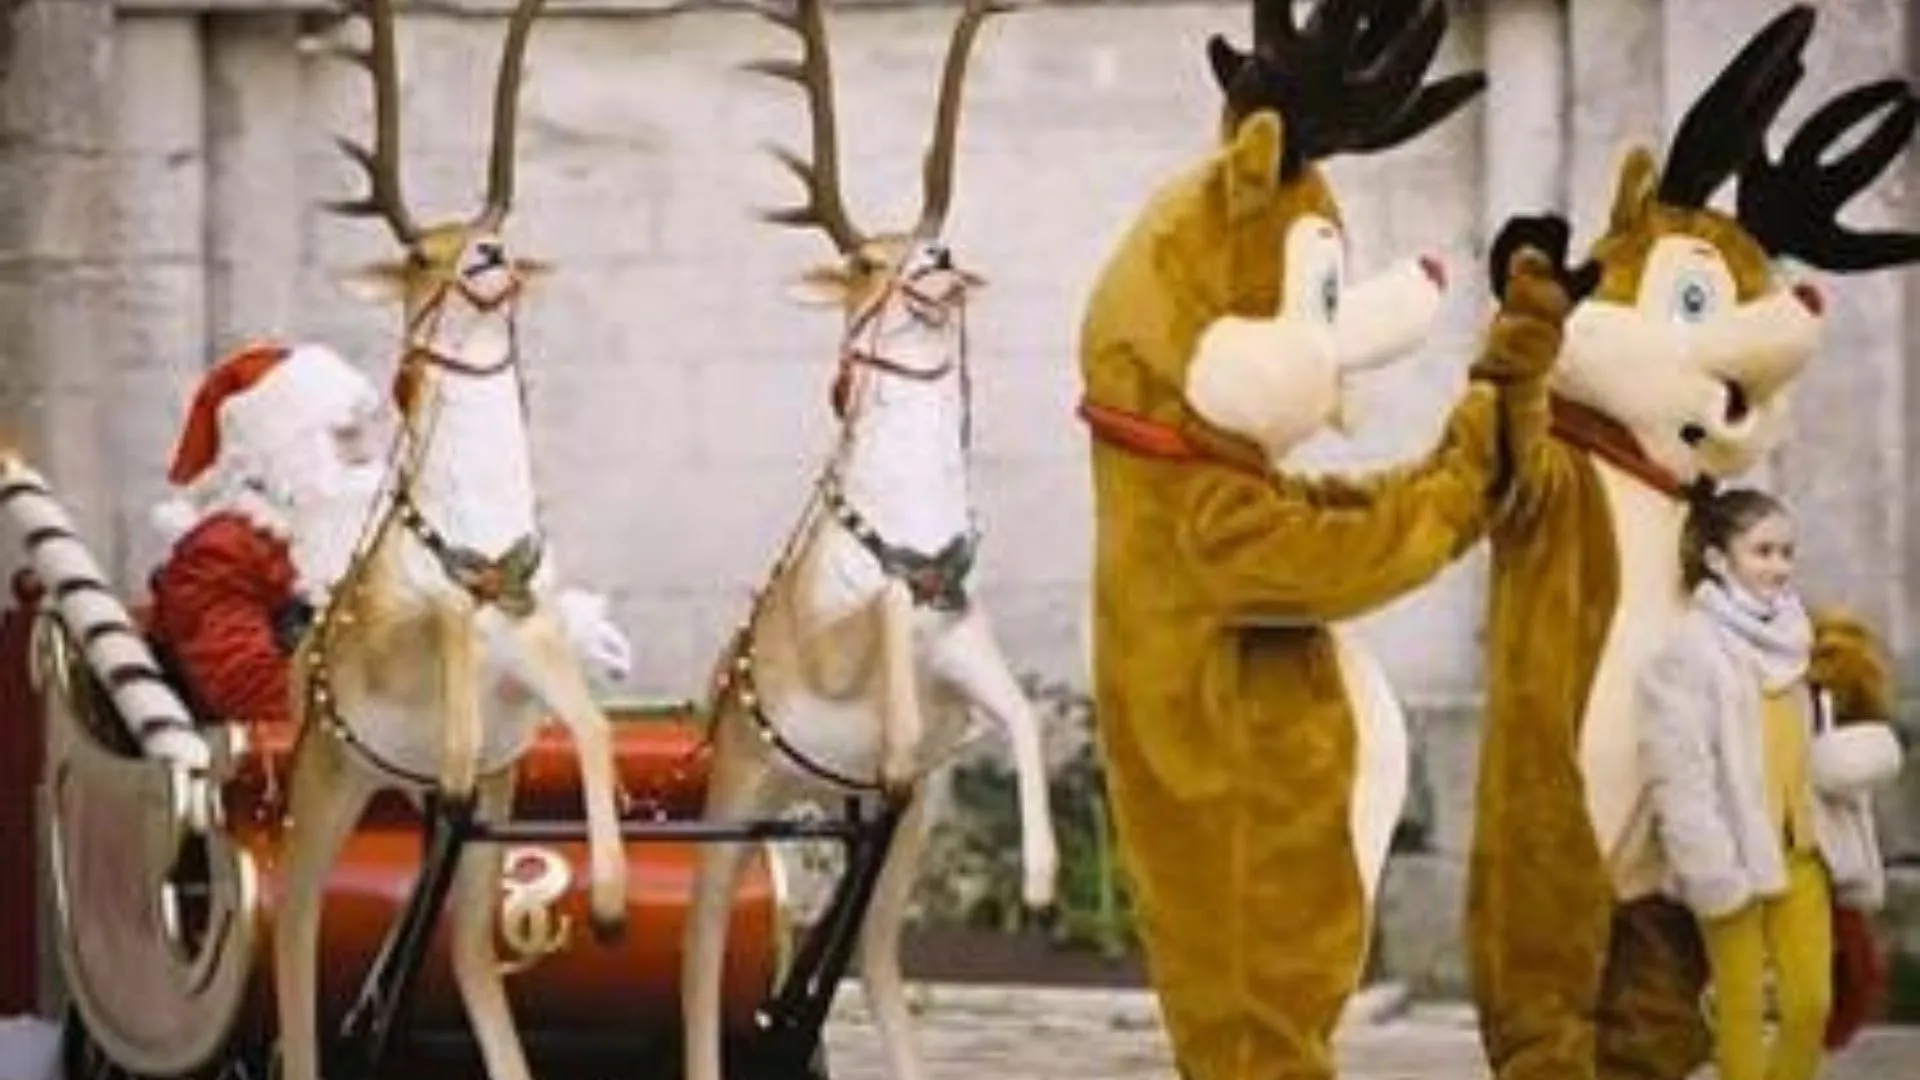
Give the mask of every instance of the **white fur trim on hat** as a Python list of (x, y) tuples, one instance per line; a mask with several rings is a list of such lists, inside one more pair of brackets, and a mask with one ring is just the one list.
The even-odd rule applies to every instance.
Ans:
[(305, 344), (294, 347), (285, 359), (248, 391), (228, 398), (220, 408), (222, 458), (232, 454), (261, 454), (284, 442), (313, 432), (317, 428), (343, 422), (357, 411), (377, 407), (378, 395), (370, 381), (332, 349), (320, 344)]
[(1903, 763), (1903, 751), (1891, 724), (1875, 721), (1863, 721), (1838, 726), (1821, 733), (1813, 740), (1810, 753), (1811, 779), (1816, 789), (1829, 796), (1856, 795), (1890, 782), (1900, 773)]
[(156, 504), (149, 510), (149, 523), (166, 543), (174, 543), (196, 524), (201, 516), (192, 503), (183, 498), (173, 497)]

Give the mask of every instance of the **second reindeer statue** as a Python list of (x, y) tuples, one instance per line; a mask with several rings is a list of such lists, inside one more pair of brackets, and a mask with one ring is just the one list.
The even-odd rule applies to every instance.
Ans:
[[(1018, 771), (1026, 902), (1039, 906), (1051, 902), (1056, 858), (1037, 721), (967, 584), (977, 543), (969, 487), (970, 382), (964, 332), (964, 301), (978, 280), (957, 265), (940, 235), (950, 202), (958, 107), (968, 50), (981, 23), (998, 8), (991, 0), (967, 0), (948, 53), (925, 171), (922, 217), (908, 231), (870, 237), (852, 224), (839, 190), (828, 43), (821, 0), (800, 0), (791, 14), (766, 14), (802, 37), (804, 59), (758, 63), (753, 68), (804, 88), (813, 122), (813, 161), (781, 157), (809, 186), (808, 206), (774, 215), (776, 222), (821, 227), (842, 259), (806, 276), (808, 290), (846, 315), (833, 398), (842, 431), (817, 488), (747, 621), (722, 658), (712, 704), (714, 752), (706, 810), (710, 819), (738, 821), (817, 794), (879, 795), (905, 808), (860, 937), (860, 972), (896, 1080), (920, 1076), (896, 943), (925, 834), (924, 775), (963, 740), (971, 709), (1005, 727)], [(739, 868), (740, 844), (703, 846), (683, 963), (688, 1080), (720, 1080), (719, 999), (730, 896)]]
[[(617, 930), (626, 915), (625, 864), (617, 822), (609, 728), (569, 642), (537, 516), (515, 329), (516, 304), (533, 267), (510, 256), (500, 234), (512, 200), (516, 100), (526, 42), (543, 0), (520, 0), (511, 16), (498, 81), (485, 207), (472, 219), (422, 227), (414, 222), (400, 190), (398, 78), (392, 0), (350, 0), (349, 9), (370, 24), (371, 46), (358, 57), (374, 79), (376, 136), (372, 151), (348, 145), (372, 183), (367, 199), (335, 209), (383, 217), (406, 256), (363, 279), (375, 297), (402, 305), (405, 337), (396, 383), (403, 429), (383, 499), (354, 558), (295, 657), (294, 704), (303, 727), (290, 778), (284, 907), (275, 927), (274, 961), (285, 1080), (317, 1080), (316, 953), (324, 878), (371, 796), (385, 787), (435, 795), (456, 811), (497, 819), (512, 810), (513, 763), (544, 716), (556, 716), (568, 727), (580, 753), (590, 848), (592, 921), (603, 934)], [(493, 844), (465, 848), (451, 892), (451, 961), (462, 1000), (492, 1080), (526, 1080), (529, 1074), (492, 946), (500, 857)]]

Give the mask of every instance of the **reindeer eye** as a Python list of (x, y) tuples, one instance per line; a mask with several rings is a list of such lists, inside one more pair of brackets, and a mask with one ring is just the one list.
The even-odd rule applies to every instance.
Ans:
[(1688, 275), (1682, 277), (1676, 284), (1673, 296), (1673, 317), (1678, 321), (1693, 323), (1700, 322), (1710, 314), (1716, 305), (1715, 289), (1711, 282), (1698, 275)]

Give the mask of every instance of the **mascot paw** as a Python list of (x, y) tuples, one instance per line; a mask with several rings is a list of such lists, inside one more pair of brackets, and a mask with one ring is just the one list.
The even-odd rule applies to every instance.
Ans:
[(1558, 356), (1562, 341), (1562, 327), (1572, 303), (1559, 271), (1548, 256), (1530, 245), (1518, 248), (1512, 256), (1502, 304), (1481, 357), (1470, 367), (1471, 377), (1499, 383), (1522, 382), (1546, 377)]
[(1826, 689), (1832, 696), (1835, 718), (1839, 722), (1867, 719), (1883, 720), (1894, 715), (1894, 683), (1888, 663), (1871, 631), (1859, 620), (1841, 611), (1829, 610), (1814, 613), (1815, 635), (1808, 680)]
[(1570, 267), (1566, 262), (1570, 238), (1570, 226), (1564, 217), (1556, 214), (1518, 215), (1508, 219), (1495, 239), (1489, 254), (1490, 283), (1494, 296), (1506, 303), (1509, 283), (1514, 279), (1516, 256), (1520, 250), (1531, 247), (1544, 254), (1552, 265), (1554, 274), (1572, 305), (1583, 300), (1597, 287), (1601, 273), (1600, 263), (1590, 260), (1579, 267)]

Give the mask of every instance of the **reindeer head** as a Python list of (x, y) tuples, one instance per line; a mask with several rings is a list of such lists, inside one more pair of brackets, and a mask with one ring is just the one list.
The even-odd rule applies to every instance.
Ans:
[(1421, 84), (1444, 33), (1448, 17), (1442, 0), (1322, 0), (1303, 24), (1296, 24), (1289, 0), (1255, 0), (1253, 51), (1241, 52), (1217, 35), (1208, 42), (1211, 66), (1225, 97), (1226, 146), (1211, 185), (1221, 236), (1198, 244), (1182, 257), (1213, 266), (1221, 277), (1212, 318), (1183, 382), (1188, 403), (1211, 424), (1257, 443), (1274, 459), (1327, 425), (1346, 422), (1346, 376), (1393, 361), (1418, 346), (1437, 313), (1444, 288), (1444, 267), (1433, 257), (1412, 258), (1360, 283), (1352, 280), (1337, 202), (1315, 162), (1340, 153), (1376, 152), (1408, 140), (1454, 112), (1485, 85), (1477, 73)]
[[(961, 92), (968, 56), (979, 27), (990, 15), (1008, 9), (1000, 0), (966, 0), (945, 61), (932, 138), (923, 164), (923, 204), (919, 220), (908, 230), (869, 235), (854, 226), (840, 191), (831, 66), (822, 0), (799, 0), (791, 14), (761, 8), (761, 14), (801, 36), (804, 51), (800, 61), (772, 60), (751, 64), (748, 69), (798, 84), (805, 91), (812, 123), (812, 161), (777, 147), (773, 152), (808, 187), (807, 204), (763, 215), (781, 225), (821, 228), (833, 243), (840, 258), (803, 274), (794, 293), (804, 301), (839, 306), (845, 320), (842, 358), (927, 380), (951, 371), (959, 344), (959, 314), (969, 291), (982, 285), (984, 280), (957, 264), (941, 234), (950, 205)], [(846, 395), (848, 373), (844, 367), (836, 387), (836, 404)]]
[[(1664, 175), (1644, 147), (1630, 152), (1620, 171), (1610, 222), (1591, 253), (1600, 271), (1596, 293), (1574, 308), (1554, 376), (1556, 392), (1621, 422), (1646, 454), (1683, 481), (1733, 475), (1748, 469), (1777, 441), (1791, 386), (1817, 347), (1824, 305), (1813, 285), (1783, 283), (1771, 261), (1785, 255), (1830, 271), (1855, 271), (1920, 259), (1920, 235), (1851, 233), (1836, 222), (1842, 205), (1874, 181), (1910, 139), (1920, 106), (1899, 80), (1863, 84), (1833, 99), (1804, 122), (1776, 161), (1765, 150), (1766, 131), (1804, 71), (1799, 56), (1813, 27), (1813, 10), (1796, 5), (1759, 32), (1690, 108), (1674, 135)], [(1870, 117), (1891, 108), (1849, 153), (1829, 163), (1821, 158)], [(1716, 189), (1737, 174), (1737, 212), (1731, 216), (1706, 206)]]
[(353, 216), (381, 216), (403, 248), (402, 259), (368, 267), (349, 278), (357, 293), (368, 299), (401, 303), (405, 318), (408, 356), (436, 357), (457, 365), (458, 336), (480, 325), (512, 323), (514, 302), (523, 284), (544, 267), (510, 255), (501, 233), (512, 202), (517, 95), (529, 32), (545, 0), (520, 0), (510, 19), (496, 85), (492, 147), (485, 204), (473, 218), (423, 226), (416, 224), (402, 194), (399, 137), (399, 91), (392, 0), (342, 0), (348, 13), (366, 17), (372, 34), (368, 48), (348, 55), (368, 70), (374, 85), (376, 130), (373, 149), (340, 138), (339, 144), (367, 173), (370, 188), (365, 198), (330, 204), (330, 210)]

